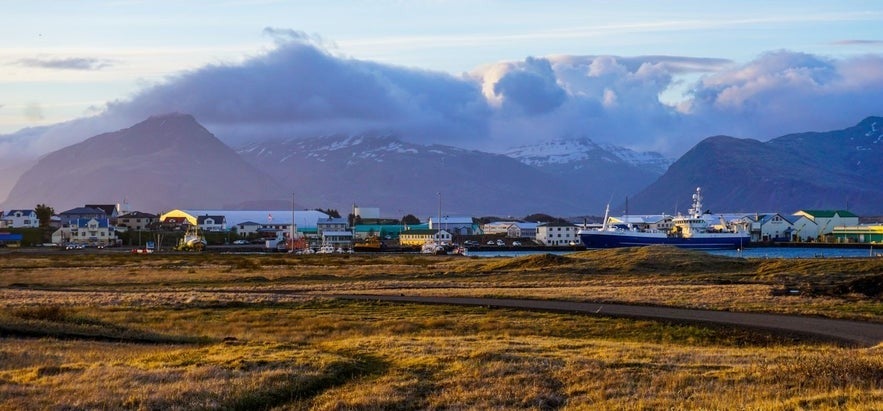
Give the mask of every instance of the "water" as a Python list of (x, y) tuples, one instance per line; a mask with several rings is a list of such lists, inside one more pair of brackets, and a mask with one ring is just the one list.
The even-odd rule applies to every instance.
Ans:
[[(803, 248), (781, 247), (759, 247), (757, 248), (746, 248), (742, 250), (716, 250), (704, 251), (711, 254), (731, 257), (754, 258), (862, 258), (883, 256), (883, 247), (870, 249), (866, 248)], [(484, 257), (514, 257), (538, 254), (545, 254), (568, 255), (571, 251), (468, 251), (467, 256)]]

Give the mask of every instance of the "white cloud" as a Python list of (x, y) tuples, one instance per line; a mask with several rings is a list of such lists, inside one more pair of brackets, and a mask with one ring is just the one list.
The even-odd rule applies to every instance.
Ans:
[[(266, 29), (276, 42), (275, 48), (241, 62), (212, 64), (178, 74), (144, 89), (129, 99), (112, 102), (96, 116), (0, 140), (0, 152), (45, 153), (102, 132), (123, 128), (152, 115), (175, 111), (190, 113), (221, 139), (233, 145), (256, 139), (380, 131), (397, 133), (407, 140), (497, 150), (567, 136), (587, 136), (601, 143), (610, 143), (641, 150), (654, 149), (676, 157), (706, 136), (722, 134), (763, 139), (793, 132), (844, 128), (870, 115), (881, 115), (879, 102), (883, 96), (883, 57), (875, 55), (841, 60), (785, 51), (770, 52), (739, 66), (728, 60), (671, 56), (552, 56), (489, 64), (461, 77), (438, 72), (393, 66), (337, 55), (320, 39), (294, 30)], [(661, 100), (659, 96), (682, 84), (685, 78), (697, 78), (685, 100), (676, 105)], [(7, 148), (13, 141), (22, 146), (14, 150)]]

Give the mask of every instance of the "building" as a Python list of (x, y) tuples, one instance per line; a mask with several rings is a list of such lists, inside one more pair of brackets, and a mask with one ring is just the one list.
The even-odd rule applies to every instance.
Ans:
[(578, 230), (577, 226), (571, 224), (559, 223), (546, 223), (537, 226), (536, 240), (541, 243), (548, 246), (560, 246), (577, 245), (581, 243), (577, 234)]
[(80, 207), (78, 208), (71, 209), (58, 214), (61, 221), (62, 227), (70, 225), (73, 222), (77, 222), (83, 219), (87, 220), (92, 219), (100, 220), (108, 218), (106, 213), (102, 209), (98, 209), (87, 207)]
[(114, 224), (116, 219), (120, 214), (120, 204), (86, 204), (85, 207), (88, 208), (97, 209), (103, 211), (108, 219), (109, 219), (111, 224)]
[(380, 219), (380, 209), (376, 207), (362, 207), (354, 206), (354, 215), (363, 219)]
[(413, 229), (411, 230), (402, 231), (400, 235), (400, 245), (404, 247), (421, 247), (428, 242), (433, 241), (442, 244), (450, 244), (452, 240), (452, 234), (444, 230), (426, 229)]
[(316, 226), (317, 230), (320, 236), (326, 231), (337, 231), (335, 232), (349, 231), (349, 221), (345, 218), (341, 218), (325, 217), (327, 218), (316, 220)]
[(64, 244), (68, 243), (79, 244), (90, 246), (106, 246), (115, 245), (117, 241), (115, 230), (109, 223), (108, 218), (80, 218), (82, 219), (71, 220), (64, 226), (56, 230), (52, 235), (52, 242), (58, 244)]
[(428, 225), (429, 229), (441, 229), (455, 235), (478, 235), (483, 233), (479, 225), (474, 223), (472, 217), (456, 216), (442, 216), (440, 219), (436, 217), (430, 217), (428, 220)]
[(31, 209), (27, 210), (23, 209), (11, 210), (4, 215), (2, 219), (5, 223), (3, 225), (4, 227), (13, 228), (35, 228), (39, 227), (39, 220), (37, 217), (35, 210)]
[(138, 211), (134, 211), (129, 213), (118, 216), (116, 220), (116, 226), (118, 230), (124, 230), (143, 231), (152, 229), (154, 225), (158, 222), (158, 216), (149, 213), (145, 213)]
[(330, 245), (336, 248), (351, 248), (353, 245), (353, 233), (350, 231), (336, 231), (326, 230), (321, 232), (321, 241), (322, 245)]
[(878, 244), (883, 243), (883, 225), (876, 225), (844, 226), (834, 227), (832, 234), (836, 243), (863, 243)]
[[(748, 215), (742, 219), (748, 223), (748, 230), (751, 236), (751, 242), (783, 242), (792, 241), (795, 229), (792, 220), (789, 216), (784, 216), (778, 213), (767, 213), (763, 214)], [(798, 219), (792, 218), (796, 221)]]
[(235, 225), (234, 227), (238, 235), (244, 237), (253, 235), (257, 234), (262, 227), (263, 226), (259, 223), (251, 221), (246, 221)]
[(528, 223), (509, 221), (502, 221), (500, 222), (489, 223), (481, 226), (482, 232), (487, 235), (503, 234), (507, 237), (512, 238), (535, 238), (538, 224), (536, 223)]
[(811, 230), (807, 229), (800, 234), (800, 238), (821, 238), (826, 236), (832, 234), (834, 227), (843, 226), (859, 226), (859, 217), (853, 213), (846, 210), (799, 210), (792, 215), (798, 217), (803, 217), (815, 223), (817, 230), (814, 236), (810, 237)]
[[(290, 230), (292, 222), (292, 210), (217, 210), (175, 209), (161, 214), (160, 221), (164, 223), (168, 217), (185, 218), (191, 224), (197, 224), (197, 216), (204, 215), (224, 215), (227, 227), (234, 227), (241, 223), (250, 222), (257, 222), (267, 229)], [(317, 220), (327, 219), (328, 215), (322, 212), (314, 210), (299, 210), (294, 212), (296, 227), (299, 232), (303, 229), (315, 229)]]
[(225, 231), (227, 230), (226, 223), (226, 219), (224, 215), (202, 215), (197, 217), (197, 224), (198, 228), (205, 231), (216, 232)]
[(373, 236), (385, 239), (397, 239), (402, 231), (404, 231), (404, 227), (399, 224), (359, 224), (354, 227), (354, 238), (358, 240), (364, 240)]

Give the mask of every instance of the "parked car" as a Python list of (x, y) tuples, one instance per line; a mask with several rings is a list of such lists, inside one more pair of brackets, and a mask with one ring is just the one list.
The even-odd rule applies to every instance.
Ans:
[(496, 245), (499, 246), (505, 246), (505, 242), (503, 240), (499, 240), (499, 238), (496, 242)]
[(494, 244), (495, 246), (495, 242), (492, 240), (490, 240), (485, 244), (493, 246)]
[(523, 244), (519, 241), (513, 241), (511, 245), (514, 246), (520, 246)]
[(248, 244), (248, 241), (243, 239), (239, 239), (239, 240), (232, 241), (234, 245), (243, 245)]

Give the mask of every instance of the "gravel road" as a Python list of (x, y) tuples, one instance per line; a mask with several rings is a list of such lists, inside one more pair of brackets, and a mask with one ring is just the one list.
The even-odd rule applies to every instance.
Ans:
[(673, 308), (649, 306), (576, 302), (547, 300), (441, 297), (390, 295), (337, 295), (332, 297), (344, 299), (436, 304), (479, 306), (587, 314), (605, 316), (664, 320), (668, 321), (725, 325), (793, 333), (836, 340), (869, 347), (883, 343), (883, 324), (802, 316), (750, 313)]

